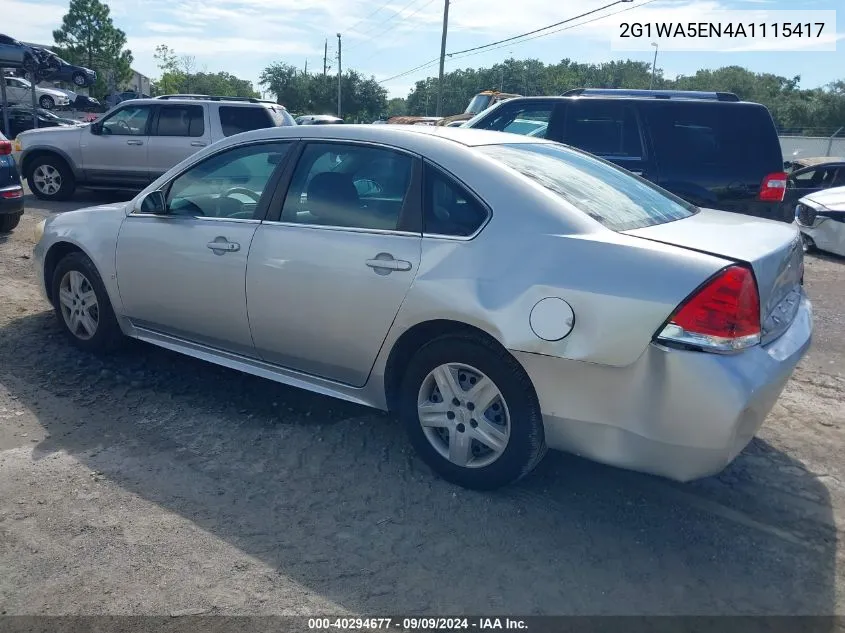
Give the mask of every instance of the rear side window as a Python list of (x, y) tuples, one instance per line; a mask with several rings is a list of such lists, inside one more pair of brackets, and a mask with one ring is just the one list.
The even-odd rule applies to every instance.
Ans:
[(274, 127), (275, 123), (268, 110), (262, 107), (236, 106), (220, 106), (219, 111), (220, 120), (222, 129), (225, 136), (229, 136), (240, 133), (253, 130)]
[(575, 100), (568, 106), (563, 138), (563, 142), (599, 156), (615, 158), (620, 157), (643, 158), (643, 149), (639, 126), (635, 110), (631, 105), (620, 101), (614, 102), (587, 100)]
[(160, 106), (157, 128), (155, 134), (157, 136), (196, 137), (201, 137), (204, 133), (204, 111), (202, 106), (189, 105)]
[(660, 224), (688, 217), (696, 213), (697, 208), (666, 191), (605, 160), (552, 143), (521, 143), (514, 144), (483, 146), (476, 149), (553, 192), (575, 207), (611, 230), (624, 231)]
[(454, 236), (467, 237), (476, 232), (487, 219), (488, 212), (480, 203), (459, 184), (439, 170), (426, 163), (424, 175), (424, 221), (423, 232), (432, 235)]
[(742, 174), (750, 170), (763, 174), (782, 170), (782, 154), (774, 124), (767, 110), (761, 106), (724, 103), (655, 104), (648, 108), (648, 119), (656, 154), (660, 163), (673, 167), (695, 168), (701, 166), (718, 166), (726, 171)]

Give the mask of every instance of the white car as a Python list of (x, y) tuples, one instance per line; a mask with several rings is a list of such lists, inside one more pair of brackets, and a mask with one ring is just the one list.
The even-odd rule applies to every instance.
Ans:
[(817, 248), (841, 256), (845, 256), (845, 186), (815, 192), (800, 199), (795, 209), (796, 220), (801, 233), (805, 251), (809, 251)]
[[(7, 99), (9, 103), (31, 104), (31, 96), (32, 84), (27, 80), (19, 77), (5, 76)], [(36, 99), (40, 107), (50, 110), (58, 106), (69, 106), (70, 100), (66, 94), (62, 91), (55, 89), (36, 86), (35, 89)]]

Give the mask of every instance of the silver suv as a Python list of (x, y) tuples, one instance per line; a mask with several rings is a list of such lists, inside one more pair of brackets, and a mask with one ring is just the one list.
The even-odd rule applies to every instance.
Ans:
[(154, 98), (129, 100), (121, 103), (96, 122), (82, 127), (38, 129), (22, 132), (16, 140), (19, 164), (32, 192), (39, 198), (47, 200), (69, 199), (77, 187), (140, 190), (181, 161), (213, 142), (245, 131), (297, 124), (285, 108), (272, 102), (255, 99), (198, 95), (166, 95)]

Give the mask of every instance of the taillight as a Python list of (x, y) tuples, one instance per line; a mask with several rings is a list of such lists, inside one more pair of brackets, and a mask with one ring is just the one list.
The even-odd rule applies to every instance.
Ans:
[(0, 155), (10, 155), (12, 152), (12, 143), (7, 140), (0, 140)]
[(661, 342), (682, 344), (706, 351), (721, 352), (739, 351), (759, 343), (761, 334), (759, 298), (756, 281), (751, 270), (743, 266), (733, 265), (722, 270), (683, 302), (676, 310), (665, 326), (657, 335), (657, 340)]
[(775, 172), (767, 175), (763, 180), (759, 193), (759, 199), (762, 201), (777, 202), (782, 202), (786, 191), (788, 175), (784, 172)]
[(15, 199), (23, 197), (23, 191), (21, 187), (17, 187), (8, 189), (0, 190), (0, 198), (9, 199)]

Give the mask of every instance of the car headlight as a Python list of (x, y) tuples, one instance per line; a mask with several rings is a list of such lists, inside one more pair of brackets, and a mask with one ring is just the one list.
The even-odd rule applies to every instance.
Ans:
[(46, 223), (47, 219), (43, 219), (36, 224), (33, 230), (34, 241), (38, 244), (43, 236), (45, 228)]

